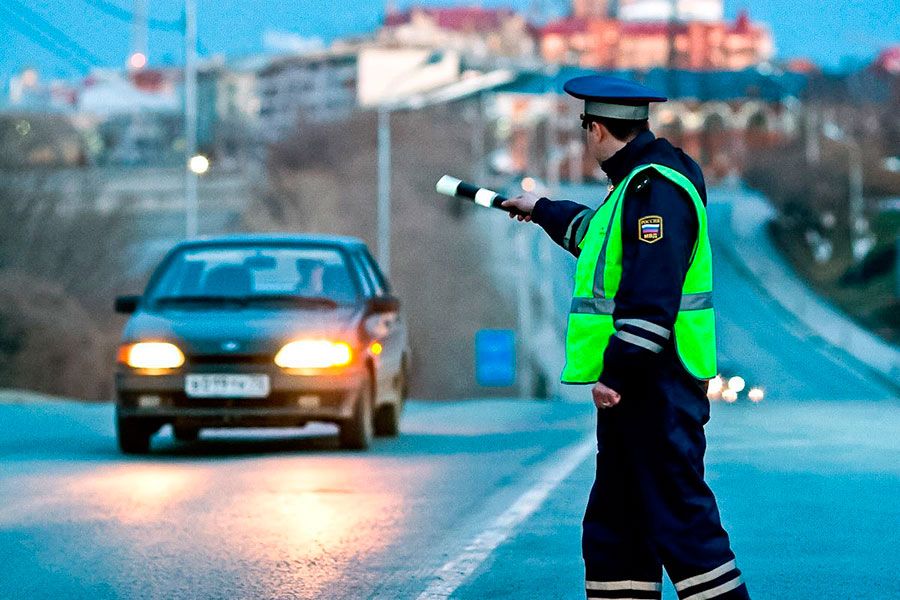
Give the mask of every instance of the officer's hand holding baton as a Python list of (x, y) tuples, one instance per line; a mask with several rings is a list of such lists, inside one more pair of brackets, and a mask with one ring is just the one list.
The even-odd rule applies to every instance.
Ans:
[(532, 192), (525, 192), (513, 198), (505, 200), (501, 203), (501, 207), (511, 209), (515, 209), (519, 214), (512, 212), (509, 213), (510, 218), (516, 218), (520, 221), (530, 222), (532, 219), (531, 214), (536, 203), (541, 198)]
[[(509, 200), (492, 190), (468, 183), (450, 175), (444, 175), (436, 184), (435, 190), (441, 194), (469, 201), (483, 207), (499, 209), (508, 212), (511, 218), (515, 217), (522, 221), (531, 221), (531, 211), (539, 198), (533, 194), (527, 193)], [(524, 210), (518, 209), (520, 205)]]

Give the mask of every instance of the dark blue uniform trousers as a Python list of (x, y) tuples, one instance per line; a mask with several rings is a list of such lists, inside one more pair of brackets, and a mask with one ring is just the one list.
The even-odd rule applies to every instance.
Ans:
[(657, 378), (634, 381), (620, 391), (622, 399), (616, 407), (598, 410), (598, 447), (596, 477), (583, 521), (583, 555), (585, 564), (587, 598), (661, 599), (663, 565), (682, 600), (724, 600), (749, 598), (720, 519), (714, 496), (704, 480), (703, 460), (706, 447), (703, 425), (709, 420), (709, 402), (701, 385), (686, 373), (676, 357), (668, 353), (658, 358), (664, 363)]

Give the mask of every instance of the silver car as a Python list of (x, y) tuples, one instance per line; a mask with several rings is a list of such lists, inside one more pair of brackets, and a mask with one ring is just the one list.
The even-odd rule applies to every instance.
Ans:
[(398, 299), (391, 295), (390, 286), (363, 242), (355, 238), (312, 235), (239, 235), (179, 243), (164, 258), (152, 276), (143, 295), (117, 297), (116, 311), (132, 314), (125, 327), (118, 355), (116, 423), (120, 449), (128, 454), (149, 452), (151, 438), (163, 425), (170, 424), (178, 441), (195, 441), (202, 427), (300, 427), (313, 420), (338, 424), (342, 448), (366, 449), (375, 435), (396, 436), (410, 377), (406, 327)]

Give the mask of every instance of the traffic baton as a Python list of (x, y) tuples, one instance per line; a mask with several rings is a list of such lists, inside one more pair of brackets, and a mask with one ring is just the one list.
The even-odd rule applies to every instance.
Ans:
[(499, 209), (517, 216), (528, 216), (515, 208), (504, 207), (500, 205), (508, 199), (489, 189), (477, 186), (448, 175), (443, 175), (437, 183), (435, 189), (440, 194), (470, 201), (480, 206)]

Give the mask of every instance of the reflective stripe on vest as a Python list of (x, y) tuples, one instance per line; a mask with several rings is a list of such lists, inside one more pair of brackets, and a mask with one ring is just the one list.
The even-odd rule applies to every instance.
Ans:
[[(690, 264), (682, 289), (682, 297), (674, 329), (674, 341), (677, 354), (689, 373), (703, 380), (716, 375), (715, 328), (712, 301), (712, 259), (707, 227), (706, 209), (695, 187), (683, 174), (662, 165), (646, 163), (634, 169), (613, 191), (592, 216), (579, 246), (581, 250), (576, 266), (575, 285), (566, 338), (566, 364), (561, 378), (563, 383), (594, 383), (599, 379), (603, 366), (603, 354), (612, 336), (616, 335), (627, 342), (634, 335), (624, 331), (617, 333), (618, 328), (612, 317), (615, 307), (615, 298), (622, 276), (622, 205), (624, 193), (633, 178), (642, 171), (651, 168), (684, 190), (690, 197), (698, 218), (699, 229)], [(637, 344), (658, 352), (662, 347), (651, 341), (646, 344)]]

